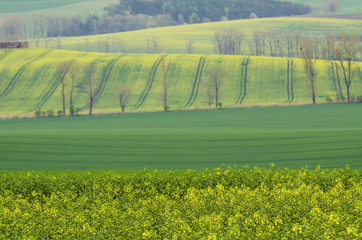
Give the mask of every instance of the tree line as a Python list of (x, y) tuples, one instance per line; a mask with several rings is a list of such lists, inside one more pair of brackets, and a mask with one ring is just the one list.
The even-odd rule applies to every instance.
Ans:
[(301, 57), (300, 44), (306, 39), (310, 39), (312, 42), (310, 47), (315, 59), (338, 60), (339, 56), (335, 50), (337, 46), (346, 44), (346, 34), (355, 42), (353, 45), (354, 50), (353, 52), (352, 61), (362, 60), (362, 46), (360, 42), (361, 37), (354, 33), (345, 33), (337, 35), (330, 32), (325, 32), (323, 36), (310, 36), (300, 31), (284, 33), (286, 34), (275, 32), (254, 32), (248, 39), (246, 34), (241, 31), (233, 29), (223, 29), (225, 30), (216, 31), (214, 35), (214, 39), (215, 53), (225, 55), (239, 55), (262, 56), (282, 57), (297, 58)]
[(35, 14), (29, 17), (24, 18), (16, 17), (10, 17), (0, 21), (0, 40), (8, 41), (34, 39), (38, 39), (61, 36), (79, 36), (120, 32), (150, 28), (177, 25), (215, 21), (261, 17), (268, 17), (298, 15), (310, 13), (310, 7), (289, 2), (270, 0), (256, 0), (252, 1), (246, 0), (187, 0), (183, 1), (169, 0), (120, 0), (119, 4), (109, 6), (105, 9), (107, 13), (102, 15), (98, 15), (92, 13), (85, 16), (51, 16), (44, 14)]
[(308, 14), (312, 9), (308, 6), (294, 3), (287, 1), (265, 0), (189, 0), (185, 0), (181, 1), (177, 0), (119, 0), (119, 4), (115, 4), (108, 7), (106, 9), (109, 15), (130, 15), (145, 14), (153, 16), (155, 15), (166, 14), (170, 15), (176, 21), (184, 21), (188, 23), (192, 23), (210, 21), (217, 21), (229, 19), (243, 19), (250, 18), (250, 16), (267, 17), (286, 16)]

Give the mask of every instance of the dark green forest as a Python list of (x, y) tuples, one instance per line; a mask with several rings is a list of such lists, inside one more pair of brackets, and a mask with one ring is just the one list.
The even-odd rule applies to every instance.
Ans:
[(191, 23), (206, 21), (218, 21), (222, 19), (241, 19), (250, 18), (251, 16), (258, 17), (267, 17), (286, 16), (308, 14), (312, 9), (308, 6), (285, 1), (265, 0), (185, 0), (181, 1), (177, 0), (120, 0), (119, 4), (110, 6), (106, 9), (110, 15), (120, 14), (123, 15), (130, 15), (145, 14), (153, 16), (157, 15), (168, 14), (176, 21), (183, 21)]

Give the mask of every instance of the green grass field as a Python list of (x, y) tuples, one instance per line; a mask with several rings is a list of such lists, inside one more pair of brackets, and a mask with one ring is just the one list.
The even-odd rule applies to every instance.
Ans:
[[(112, 112), (121, 112), (117, 94), (119, 85), (123, 83), (131, 89), (133, 94), (126, 111), (130, 112), (141, 111), (163, 111), (163, 103), (162, 98), (163, 90), (162, 69), (157, 63), (161, 55), (136, 55), (91, 53), (38, 49), (25, 49), (23, 50), (0, 50), (0, 116), (34, 116), (34, 111), (40, 108), (44, 111), (51, 110), (57, 111), (62, 109), (60, 82), (56, 79), (55, 69), (60, 60), (65, 59), (73, 60), (81, 66), (77, 77), (78, 84), (85, 76), (82, 66), (87, 63), (93, 63), (97, 70), (93, 83), (93, 90), (97, 92), (95, 98), (94, 111), (99, 113)], [(306, 74), (301, 59), (293, 59), (293, 82), (291, 76), (288, 83), (288, 61), (291, 70), (291, 61), (286, 58), (251, 57), (248, 64), (247, 69), (241, 65), (247, 58), (243, 56), (197, 55), (170, 55), (165, 59), (172, 61), (167, 75), (168, 81), (168, 106), (173, 110), (209, 108), (205, 80), (209, 75), (209, 71), (218, 65), (226, 73), (220, 92), (220, 100), (224, 107), (233, 107), (257, 105), (290, 104), (307, 104), (312, 102), (310, 95)], [(324, 102), (328, 100), (336, 100), (336, 84), (334, 83), (331, 63), (323, 61), (317, 61), (316, 95), (318, 102)], [(84, 114), (88, 112), (88, 95), (80, 88), (75, 88), (73, 105), (77, 108), (81, 108)], [(357, 75), (351, 86), (351, 95), (356, 96), (362, 95), (362, 63), (358, 62), (353, 64), (357, 71)], [(70, 79), (68, 75), (66, 79), (66, 106), (68, 113), (69, 105)], [(346, 90), (341, 77), (340, 82), (342, 91), (345, 97)], [(200, 60), (205, 59), (205, 65), (200, 64)]]
[(117, 0), (104, 0), (100, 1), (96, 0), (49, 0), (19, 0), (15, 1), (5, 0), (0, 0), (0, 19), (12, 16), (24, 17), (29, 16), (40, 13), (51, 15), (82, 15), (92, 13), (102, 13), (104, 12), (103, 8), (112, 4), (117, 3)]
[(154, 169), (195, 169), (214, 168), (221, 164), (242, 166), (246, 165), (267, 168), (274, 162), (278, 168), (300, 168), (308, 165), (311, 169), (319, 165), (324, 168), (334, 168), (345, 167), (348, 163), (351, 168), (360, 169), (362, 152), (362, 104), (333, 104), (329, 105), (314, 105), (302, 106), (188, 111), (162, 113), (137, 113), (121, 115), (78, 116), (80, 117), (13, 119), (0, 121), (0, 170), (69, 170), (114, 169), (132, 170), (145, 168)]
[[(338, 13), (342, 14), (347, 13), (362, 13), (362, 2), (359, 0), (340, 0), (336, 2), (338, 2), (340, 7), (339, 8), (337, 12)], [(327, 0), (292, 0), (292, 2), (294, 2), (311, 6), (313, 8), (318, 8), (315, 10), (320, 10), (317, 12), (321, 13), (324, 11), (324, 7), (327, 3)]]
[[(244, 32), (247, 40), (243, 40), (242, 48), (245, 53), (249, 55), (248, 41), (252, 36), (254, 32), (267, 32), (274, 31), (282, 34), (302, 31), (306, 34), (321, 36), (326, 32), (330, 32), (337, 35), (342, 31), (351, 32), (362, 35), (361, 20), (332, 19), (314, 18), (283, 17), (277, 18), (251, 19), (187, 25), (148, 29), (110, 34), (87, 36), (61, 38), (61, 47), (70, 50), (105, 52), (104, 42), (108, 42), (110, 52), (136, 53), (148, 53), (147, 42), (148, 38), (151, 42), (153, 38), (158, 38), (159, 52), (165, 52), (171, 54), (182, 54), (187, 53), (185, 45), (185, 40), (194, 40), (193, 49), (193, 53), (200, 54), (212, 54), (215, 52), (214, 43), (214, 37), (215, 31), (229, 29), (234, 29)], [(48, 39), (48, 47), (57, 48), (57, 39)], [(31, 46), (36, 46), (35, 40), (30, 42)], [(45, 47), (44, 42), (40, 41), (40, 47)]]

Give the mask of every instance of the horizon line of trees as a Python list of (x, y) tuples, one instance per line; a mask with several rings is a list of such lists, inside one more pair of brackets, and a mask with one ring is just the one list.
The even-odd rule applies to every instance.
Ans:
[(114, 4), (104, 9), (110, 14), (108, 15), (130, 15), (145, 14), (153, 16), (157, 15), (168, 14), (172, 16), (173, 20), (178, 21), (183, 20), (184, 22), (191, 23), (210, 21), (218, 21), (222, 19), (231, 19), (229, 20), (250, 18), (250, 16), (265, 17), (300, 15), (311, 13), (311, 8), (308, 6), (287, 1), (267, 0), (191, 0), (185, 0), (181, 1), (177, 0), (119, 0), (119, 4)]
[(85, 16), (52, 16), (44, 14), (35, 14), (29, 17), (24, 18), (15, 16), (0, 20), (0, 40), (5, 41), (11, 41), (33, 39), (39, 39), (62, 36), (80, 36), (120, 32), (143, 29), (167, 26), (220, 21), (251, 18), (284, 16), (308, 14), (311, 10), (310, 7), (285, 1), (265, 0), (256, 0), (252, 1), (246, 0), (187, 0), (183, 1), (167, 0), (120, 0), (120, 4), (110, 6), (105, 9), (107, 14), (99, 15), (91, 13)]

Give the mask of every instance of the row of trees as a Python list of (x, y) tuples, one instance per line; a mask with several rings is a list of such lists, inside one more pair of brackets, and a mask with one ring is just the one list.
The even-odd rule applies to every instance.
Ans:
[(7, 41), (25, 40), (30, 39), (44, 40), (44, 44), (46, 44), (45, 38), (61, 36), (78, 36), (120, 32), (150, 28), (176, 25), (178, 22), (174, 21), (170, 15), (160, 15), (152, 16), (140, 14), (135, 16), (129, 15), (111, 15), (113, 16), (103, 15), (99, 16), (94, 14), (90, 14), (85, 17), (79, 16), (68, 17), (64, 16), (51, 16), (43, 14), (36, 14), (26, 18), (12, 17), (0, 20), (0, 40)]
[[(57, 79), (59, 82), (61, 96), (62, 110), (59, 110), (57, 114), (63, 116), (67, 115), (66, 106), (67, 98), (69, 98), (69, 114), (74, 115), (83, 109), (79, 108), (75, 108), (73, 98), (75, 89), (82, 93), (87, 94), (87, 98), (88, 100), (86, 105), (89, 109), (89, 115), (92, 115), (96, 96), (96, 89), (99, 87), (94, 78), (96, 71), (96, 66), (91, 63), (81, 66), (75, 62), (70, 60), (61, 60), (56, 66), (55, 70)], [(218, 65), (214, 68), (207, 68), (205, 73), (202, 78), (202, 83), (206, 90), (206, 94), (209, 107), (214, 103), (216, 107), (220, 107), (223, 105), (220, 101), (220, 92), (227, 72)], [(170, 67), (172, 63), (170, 59), (165, 55), (161, 55), (159, 60), (160, 64), (162, 80), (162, 98), (161, 96), (164, 111), (169, 111), (168, 100), (168, 75)], [(132, 90), (123, 83), (118, 86), (117, 92), (117, 96), (122, 113), (124, 113), (129, 104), (132, 97)], [(84, 74), (83, 78), (79, 78), (79, 73), (82, 68)], [(41, 111), (39, 108), (36, 112), (37, 117), (42, 115)], [(54, 112), (52, 111), (47, 111), (48, 116), (53, 116)]]
[[(88, 101), (85, 107), (88, 107), (89, 111), (89, 115), (92, 115), (93, 111), (94, 104), (96, 100), (97, 94), (97, 90), (99, 87), (98, 81), (94, 81), (94, 79), (97, 69), (93, 63), (89, 63), (82, 66), (75, 62), (71, 60), (61, 60), (56, 66), (55, 73), (60, 86), (61, 99), (62, 105), (62, 111), (58, 111), (58, 115), (66, 115), (66, 100), (69, 96), (69, 114), (73, 115), (84, 109), (80, 108), (76, 108), (73, 99), (75, 90), (76, 88), (79, 92), (87, 94)], [(120, 84), (117, 91), (117, 95), (123, 114), (131, 98), (132, 94), (132, 90), (123, 84)], [(82, 68), (84, 74), (83, 78), (79, 78), (79, 73)]]
[[(315, 59), (338, 59), (335, 47), (342, 43), (346, 45), (345, 34), (335, 35), (330, 32), (325, 32), (323, 37), (319, 37), (315, 36), (311, 37), (302, 33), (301, 31), (283, 34), (275, 32), (254, 32), (252, 36), (248, 39), (243, 32), (232, 29), (216, 31), (214, 36), (215, 54), (235, 55), (269, 56), (279, 57), (300, 58), (300, 43), (306, 39), (313, 39), (311, 50)], [(362, 59), (362, 46), (359, 40), (359, 36), (353, 33), (348, 34), (353, 40), (354, 54), (352, 57), (354, 61)]]
[[(356, 59), (356, 55), (358, 50), (359, 39), (357, 35), (352, 33), (346, 33), (342, 32), (341, 35), (340, 41), (330, 46), (330, 54), (328, 60), (337, 60), (338, 63), (335, 64), (336, 69), (336, 73), (342, 75), (346, 87), (347, 101), (351, 103), (350, 88), (355, 77), (357, 72), (357, 70), (353, 63)], [(309, 85), (313, 103), (316, 103), (315, 90), (315, 78), (317, 73), (316, 64), (316, 59), (315, 44), (315, 40), (310, 38), (306, 38), (301, 41), (300, 45), (301, 57), (303, 58), (305, 71), (307, 76), (309, 80)]]

